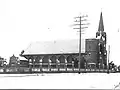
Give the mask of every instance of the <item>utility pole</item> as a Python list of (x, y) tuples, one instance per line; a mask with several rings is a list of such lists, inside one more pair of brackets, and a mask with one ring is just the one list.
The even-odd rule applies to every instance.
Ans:
[(110, 51), (110, 44), (108, 47), (108, 72), (109, 74), (109, 70), (110, 66), (109, 68), (109, 63)]
[(79, 60), (78, 64), (79, 72), (80, 73), (81, 64), (80, 66), (81, 61), (81, 36), (82, 32), (81, 34), (82, 31), (81, 30), (89, 27), (81, 27), (84, 25), (88, 25), (89, 23), (84, 24), (81, 22), (86, 21), (88, 20), (86, 19), (82, 19), (85, 17), (89, 17), (86, 15), (87, 16), (83, 16), (79, 15), (81, 16), (75, 17), (76, 20), (74, 21), (78, 23), (73, 25), (78, 26), (80, 27), (78, 28), (72, 28), (75, 29), (79, 29)]

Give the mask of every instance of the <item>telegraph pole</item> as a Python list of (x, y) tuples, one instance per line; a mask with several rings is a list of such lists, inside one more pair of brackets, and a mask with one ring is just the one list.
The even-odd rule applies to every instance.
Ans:
[(110, 51), (110, 44), (108, 47), (108, 72), (109, 74), (109, 70), (110, 66), (109, 68), (109, 63)]
[[(84, 24), (82, 22), (87, 20), (85, 19), (83, 19), (81, 18), (88, 17), (86, 14), (86, 16), (82, 16), (80, 15), (79, 17), (75, 17), (76, 20), (74, 21), (78, 23), (73, 25), (79, 26), (79, 28), (72, 28), (75, 29), (79, 29), (79, 63), (78, 64), (79, 72), (80, 74), (80, 70), (81, 66), (80, 68), (81, 58), (81, 36), (82, 32), (81, 34), (82, 31), (81, 30), (89, 27), (82, 27), (82, 25), (88, 25), (90, 23)], [(77, 21), (77, 19), (78, 19), (78, 20)]]

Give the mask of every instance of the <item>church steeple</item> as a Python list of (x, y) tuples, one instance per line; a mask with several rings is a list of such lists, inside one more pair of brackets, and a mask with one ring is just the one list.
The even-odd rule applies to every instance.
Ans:
[(101, 11), (99, 23), (98, 30), (96, 34), (96, 39), (99, 35), (102, 39), (103, 36), (106, 40), (105, 36), (106, 38), (106, 33), (104, 31), (104, 26), (102, 13)]
[(102, 13), (101, 11), (100, 17), (98, 31), (96, 33), (96, 38), (99, 39), (99, 63), (101, 63), (101, 66), (104, 68), (108, 68), (103, 66), (107, 66), (107, 57), (106, 44), (106, 39), (107, 35), (106, 37), (106, 32), (104, 32), (104, 28), (103, 19)]
[(98, 31), (99, 31), (103, 32), (104, 30), (104, 26), (103, 19), (102, 12), (101, 12), (99, 24)]

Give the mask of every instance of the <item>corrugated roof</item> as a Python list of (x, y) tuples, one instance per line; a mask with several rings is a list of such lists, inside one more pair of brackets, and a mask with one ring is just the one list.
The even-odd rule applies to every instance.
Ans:
[[(68, 53), (78, 53), (79, 51), (79, 41), (75, 39), (73, 40), (63, 40), (49, 41), (44, 41), (43, 43), (43, 41), (31, 43), (30, 45), (25, 51), (22, 55), (26, 55), (41, 54), (61, 54), (65, 53), (63, 54)], [(82, 39), (81, 48), (81, 52), (84, 53), (85, 51), (85, 41), (86, 40)]]

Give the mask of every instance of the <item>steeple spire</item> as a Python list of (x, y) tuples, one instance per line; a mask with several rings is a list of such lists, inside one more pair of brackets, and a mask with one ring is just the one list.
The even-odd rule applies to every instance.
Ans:
[(104, 27), (103, 20), (102, 12), (101, 12), (99, 24), (98, 31), (102, 31), (103, 32), (104, 31)]
[(101, 12), (99, 24), (98, 31), (96, 33), (96, 38), (99, 39), (99, 61), (98, 61), (101, 65), (103, 68), (108, 68), (103, 66), (107, 66), (107, 57), (106, 44), (106, 39), (107, 35), (106, 37), (106, 32), (104, 32), (104, 26), (103, 21), (102, 12)]

